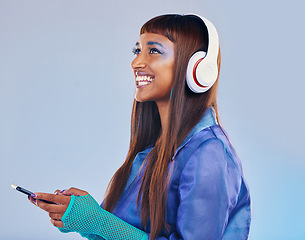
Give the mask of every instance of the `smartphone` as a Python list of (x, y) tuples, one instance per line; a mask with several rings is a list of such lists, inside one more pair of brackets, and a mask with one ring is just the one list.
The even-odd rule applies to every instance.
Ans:
[[(11, 184), (11, 187), (18, 191), (27, 195), (30, 196), (33, 192), (30, 191), (14, 184)], [(58, 204), (50, 201), (39, 199), (37, 200), (50, 204)]]

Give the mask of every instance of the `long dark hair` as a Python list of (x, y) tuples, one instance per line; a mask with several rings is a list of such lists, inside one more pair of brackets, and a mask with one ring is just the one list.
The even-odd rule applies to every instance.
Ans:
[[(185, 79), (188, 61), (193, 53), (199, 50), (206, 51), (208, 44), (208, 36), (206, 27), (199, 17), (192, 15), (162, 15), (154, 18), (145, 23), (140, 30), (140, 35), (147, 32), (160, 34), (166, 37), (175, 44), (175, 61), (173, 73), (173, 87), (169, 111), (169, 117), (168, 126), (161, 128), (161, 122), (157, 106), (155, 102), (138, 102), (134, 99), (131, 121), (131, 133), (129, 150), (125, 161), (121, 167), (117, 170), (108, 186), (105, 198), (105, 202), (104, 208), (109, 211), (113, 211), (119, 200), (123, 192), (128, 179), (131, 167), (136, 154), (150, 146), (155, 146), (146, 159), (147, 164), (139, 191), (137, 203), (141, 203), (141, 219), (144, 229), (150, 220), (150, 239), (155, 239), (162, 229), (167, 226), (165, 218), (166, 214), (166, 209), (168, 174), (168, 166), (172, 159), (174, 152), (191, 130), (199, 121), (208, 107), (213, 106), (218, 117), (216, 98), (218, 79), (214, 85), (206, 92), (202, 94), (195, 94), (187, 87)], [(219, 53), (218, 60), (218, 67), (220, 68), (221, 57)]]

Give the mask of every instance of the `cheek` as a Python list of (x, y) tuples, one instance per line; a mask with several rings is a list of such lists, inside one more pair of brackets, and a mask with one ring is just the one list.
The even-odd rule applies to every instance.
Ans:
[(172, 87), (173, 81), (173, 64), (165, 64), (162, 73), (163, 82), (162, 82), (164, 86), (168, 86), (170, 88)]

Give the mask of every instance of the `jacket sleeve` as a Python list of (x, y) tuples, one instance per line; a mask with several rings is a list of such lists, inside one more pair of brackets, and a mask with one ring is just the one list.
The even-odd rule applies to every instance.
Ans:
[[(231, 155), (227, 152), (226, 148), (221, 140), (215, 138), (205, 141), (196, 149), (187, 162), (181, 174), (179, 189), (179, 195), (180, 202), (177, 214), (176, 231), (169, 236), (169, 240), (185, 239), (189, 240), (196, 239), (212, 239), (214, 240), (221, 239), (227, 226), (230, 213), (236, 204), (241, 183), (241, 172), (240, 168), (233, 159)], [(167, 239), (162, 236), (156, 239), (158, 240)]]
[(69, 205), (61, 220), (62, 220), (63, 224), (63, 228), (59, 228), (60, 231), (65, 232), (79, 232), (82, 236), (92, 240), (99, 240), (103, 239), (112, 240), (148, 240), (148, 235), (143, 231), (133, 226), (100, 207), (93, 197), (89, 194), (84, 196), (76, 196), (72, 195)]

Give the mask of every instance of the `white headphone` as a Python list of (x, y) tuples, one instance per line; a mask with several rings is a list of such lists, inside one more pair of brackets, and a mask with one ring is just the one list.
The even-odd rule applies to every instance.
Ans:
[(211, 88), (215, 82), (217, 78), (218, 74), (218, 68), (217, 61), (219, 50), (219, 40), (216, 28), (210, 21), (205, 18), (198, 15), (192, 14), (200, 18), (203, 22), (207, 28), (208, 34), (208, 47), (207, 52), (199, 51), (193, 54), (189, 61), (187, 69), (186, 80), (189, 87), (193, 92), (197, 93), (201, 93), (205, 92)]

